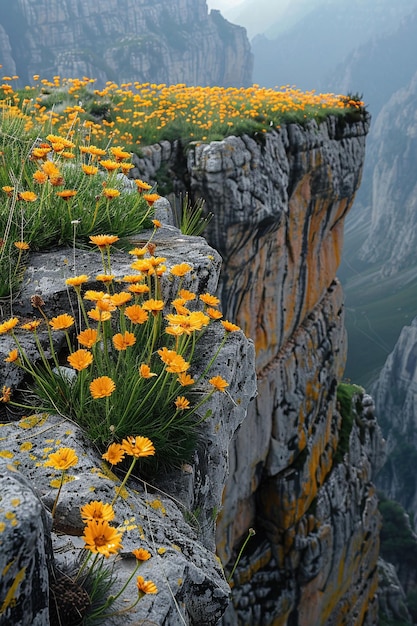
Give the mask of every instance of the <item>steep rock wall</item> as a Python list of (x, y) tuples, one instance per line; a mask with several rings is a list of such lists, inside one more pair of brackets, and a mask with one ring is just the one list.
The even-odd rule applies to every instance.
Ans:
[(103, 85), (107, 81), (115, 81), (120, 84), (132, 81), (170, 84), (246, 86), (251, 83), (252, 57), (245, 29), (227, 22), (216, 10), (209, 14), (205, 0), (104, 0), (98, 4), (84, 0), (61, 0), (58, 4), (47, 0), (17, 0), (0, 9), (0, 55), (5, 73), (18, 74), (24, 85), (30, 82), (34, 73), (49, 78), (58, 75), (65, 77), (89, 76), (97, 79), (97, 85)]
[[(293, 124), (257, 137), (228, 137), (224, 141), (190, 145), (185, 158), (179, 145), (150, 147), (143, 159), (136, 159), (136, 174), (157, 180), (159, 167), (173, 174), (175, 187), (188, 189), (193, 197), (204, 197), (207, 210), (215, 214), (205, 235), (224, 260), (219, 290), (226, 314), (237, 321), (254, 341), (257, 355), (258, 395), (230, 447), (230, 476), (224, 492), (223, 507), (217, 526), (217, 545), (220, 558), (231, 566), (249, 527), (256, 527), (257, 535), (249, 543), (234, 576), (233, 602), (226, 614), (223, 624), (375, 624), (378, 618), (376, 597), (379, 517), (371, 470), (382, 458), (382, 439), (370, 406), (356, 417), (346, 436), (346, 425), (339, 412), (336, 391), (344, 369), (346, 346), (343, 318), (343, 294), (335, 278), (343, 243), (343, 221), (360, 183), (369, 118), (350, 124), (331, 116), (319, 125), (313, 121), (303, 127)], [(347, 435), (350, 446), (342, 442)]]

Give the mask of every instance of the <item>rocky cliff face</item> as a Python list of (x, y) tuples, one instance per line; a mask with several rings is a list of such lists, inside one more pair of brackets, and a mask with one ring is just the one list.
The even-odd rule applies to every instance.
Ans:
[(17, 0), (11, 4), (0, 6), (0, 55), (4, 74), (18, 74), (23, 84), (28, 84), (35, 73), (51, 79), (55, 74), (64, 77), (88, 76), (96, 78), (99, 86), (109, 80), (123, 83), (132, 81), (171, 84), (245, 86), (251, 83), (252, 59), (249, 42), (244, 29), (229, 23), (215, 10), (209, 14), (205, 0), (138, 0), (106, 0), (97, 4), (84, 0), (66, 0), (56, 3), (45, 0)]
[(161, 164), (172, 173), (178, 187), (188, 187), (193, 196), (205, 197), (207, 209), (215, 214), (205, 236), (222, 255), (223, 267), (220, 288), (224, 310), (254, 339), (257, 357), (258, 395), (230, 447), (230, 471), (217, 528), (217, 548), (224, 563), (232, 564), (249, 527), (255, 527), (258, 535), (251, 539), (234, 577), (233, 601), (224, 618), (224, 624), (377, 624), (376, 596), (379, 519), (372, 470), (382, 458), (382, 441), (369, 398), (363, 398), (353, 421), (349, 427), (338, 410), (337, 385), (343, 373), (346, 349), (341, 288), (335, 277), (342, 249), (343, 221), (360, 182), (368, 123), (366, 116), (361, 122), (346, 125), (332, 117), (319, 126), (313, 121), (304, 128), (293, 124), (258, 138), (232, 137), (212, 144), (189, 146), (186, 159), (179, 148), (165, 143), (151, 148), (137, 162), (137, 174), (155, 179)]

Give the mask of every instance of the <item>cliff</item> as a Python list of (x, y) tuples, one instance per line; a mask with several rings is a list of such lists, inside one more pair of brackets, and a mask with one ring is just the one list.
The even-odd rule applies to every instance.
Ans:
[(228, 23), (217, 10), (209, 13), (205, 0), (138, 0), (106, 0), (96, 4), (85, 0), (65, 0), (54, 4), (46, 0), (17, 0), (11, 4), (2, 2), (0, 6), (0, 57), (4, 74), (19, 76), (22, 86), (31, 83), (34, 73), (50, 79), (55, 75), (63, 77), (89, 76), (97, 79), (96, 85), (103, 86), (106, 81), (115, 81), (119, 84), (136, 81), (169, 84), (246, 86), (251, 83), (252, 57), (245, 29)]
[(369, 397), (358, 397), (353, 419), (340, 414), (336, 388), (343, 374), (346, 346), (343, 318), (343, 296), (336, 275), (343, 243), (343, 222), (360, 182), (369, 120), (366, 115), (354, 124), (331, 117), (321, 124), (289, 125), (260, 137), (229, 137), (223, 141), (189, 146), (185, 157), (179, 145), (164, 143), (149, 148), (136, 162), (136, 175), (157, 180), (158, 172), (169, 173), (177, 189), (188, 189), (193, 197), (203, 197), (213, 218), (205, 235), (224, 260), (219, 289), (226, 314), (235, 319), (255, 342), (258, 394), (229, 449), (230, 475), (223, 494), (223, 507), (217, 525), (217, 550), (223, 562), (231, 567), (250, 526), (257, 529), (256, 539), (251, 539), (233, 578), (233, 601), (224, 618), (223, 624), (377, 624), (377, 572), (379, 517), (372, 474), (383, 458), (382, 441)]

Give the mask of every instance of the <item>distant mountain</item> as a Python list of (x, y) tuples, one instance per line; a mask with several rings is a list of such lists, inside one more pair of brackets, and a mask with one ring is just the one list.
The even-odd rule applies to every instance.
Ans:
[(98, 3), (87, 0), (0, 0), (0, 60), (4, 74), (20, 76), (21, 84), (29, 84), (34, 73), (46, 78), (58, 75), (65, 77), (91, 77), (97, 79), (97, 85), (104, 85), (106, 81), (114, 81), (120, 84), (133, 81), (170, 84), (246, 86), (252, 83), (252, 56), (245, 30), (226, 21), (218, 11), (208, 12), (206, 0), (102, 0)]
[[(322, 90), (324, 85), (328, 85), (328, 75), (361, 45), (386, 32), (391, 32), (396, 29), (402, 18), (413, 10), (417, 5), (417, 0), (397, 0), (394, 6), (391, 0), (368, 1), (358, 0), (337, 0), (324, 2), (315, 7), (306, 15), (300, 19), (289, 29), (273, 40), (266, 38), (265, 35), (256, 37), (252, 42), (255, 59), (254, 68), (254, 81), (264, 86), (271, 87), (289, 84), (304, 90)], [(330, 85), (330, 91), (337, 91)]]

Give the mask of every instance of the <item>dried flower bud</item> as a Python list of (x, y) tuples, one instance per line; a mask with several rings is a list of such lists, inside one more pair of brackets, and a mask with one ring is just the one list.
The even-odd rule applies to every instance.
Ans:
[(36, 294), (32, 296), (31, 296), (30, 300), (31, 304), (34, 308), (39, 308), (43, 307), (45, 303), (41, 296), (40, 296)]
[(156, 248), (156, 244), (149, 242), (146, 246), (146, 247), (148, 250), (150, 255), (154, 255)]

